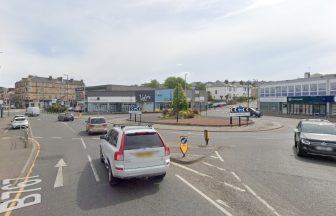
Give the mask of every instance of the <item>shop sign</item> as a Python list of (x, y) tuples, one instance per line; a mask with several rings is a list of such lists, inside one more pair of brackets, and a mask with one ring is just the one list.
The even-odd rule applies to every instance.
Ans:
[(328, 103), (326, 102), (335, 103), (336, 101), (336, 97), (334, 96), (296, 96), (294, 97), (287, 97), (287, 102), (292, 103), (309, 103)]
[(153, 90), (148, 90), (146, 91), (136, 91), (136, 102), (154, 102), (155, 98), (155, 91)]

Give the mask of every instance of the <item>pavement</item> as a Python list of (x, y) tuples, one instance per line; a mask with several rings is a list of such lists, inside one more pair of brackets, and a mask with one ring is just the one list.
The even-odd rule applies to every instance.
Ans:
[[(335, 216), (336, 190), (336, 159), (318, 157), (300, 158), (296, 157), (293, 151), (293, 130), (299, 120), (264, 116), (261, 120), (265, 122), (273, 122), (283, 126), (277, 130), (257, 131), (252, 133), (240, 132), (217, 132), (210, 133), (209, 147), (204, 147), (203, 131), (158, 130), (164, 139), (172, 149), (178, 148), (179, 135), (188, 135), (190, 142), (190, 154), (195, 155), (202, 155), (206, 151), (210, 152), (206, 156), (193, 163), (187, 163), (183, 164), (172, 161), (171, 166), (163, 182), (159, 183), (144, 179), (138, 179), (123, 181), (115, 187), (108, 185), (106, 168), (99, 162), (99, 136), (89, 136), (84, 133), (85, 119), (77, 119), (73, 122), (58, 122), (55, 115), (44, 115), (30, 119), (33, 137), (41, 147), (40, 153), (33, 165), (29, 177), (29, 186), (21, 184), (22, 193), (16, 193), (16, 189), (0, 186), (7, 191), (1, 191), (1, 197), (5, 197), (4, 202), (9, 202), (15, 197), (26, 202), (15, 207), (8, 211), (6, 216), (13, 215), (51, 215), (144, 215), (148, 216), (161, 215), (204, 215), (283, 216), (302, 215), (313, 216), (318, 215)], [(65, 162), (62, 172), (62, 186), (54, 187), (60, 168), (56, 166), (61, 159)], [(122, 121), (126, 115), (114, 115), (113, 119)], [(13, 192), (9, 198), (5, 196), (8, 191)], [(0, 203), (0, 211), (6, 209)]]

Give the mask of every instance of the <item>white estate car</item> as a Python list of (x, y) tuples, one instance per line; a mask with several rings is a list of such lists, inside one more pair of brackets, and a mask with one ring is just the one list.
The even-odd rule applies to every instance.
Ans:
[(165, 176), (170, 164), (170, 149), (165, 144), (161, 137), (155, 129), (150, 126), (115, 126), (105, 135), (101, 136), (100, 149), (100, 155), (101, 161), (105, 164), (108, 171), (108, 179), (110, 184), (114, 185), (118, 183), (120, 179), (148, 177), (161, 181)]
[(13, 129), (20, 128), (27, 128), (29, 127), (29, 123), (26, 117), (24, 115), (23, 117), (21, 116), (19, 117), (17, 117), (12, 120), (11, 125)]

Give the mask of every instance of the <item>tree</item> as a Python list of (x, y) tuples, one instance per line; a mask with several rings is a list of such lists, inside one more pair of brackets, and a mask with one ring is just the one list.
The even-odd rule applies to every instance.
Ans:
[[(185, 80), (180, 77), (169, 77), (165, 79), (164, 84), (163, 83), (164, 88), (173, 89), (175, 89), (179, 83), (183, 88), (184, 89), (185, 84)], [(187, 89), (189, 89), (189, 85), (187, 85)]]
[(173, 102), (172, 106), (174, 110), (174, 112), (188, 110), (188, 105), (187, 98), (181, 84), (179, 82), (177, 86), (174, 90), (173, 97)]
[(211, 95), (210, 91), (206, 92), (208, 93), (208, 101), (214, 101), (212, 94)]
[(201, 82), (197, 82), (196, 84), (195, 82), (195, 89), (198, 90), (206, 90), (206, 84)]
[(153, 88), (156, 89), (160, 89), (161, 88), (161, 84), (155, 79), (152, 80), (148, 83), (143, 84), (142, 86), (147, 87)]

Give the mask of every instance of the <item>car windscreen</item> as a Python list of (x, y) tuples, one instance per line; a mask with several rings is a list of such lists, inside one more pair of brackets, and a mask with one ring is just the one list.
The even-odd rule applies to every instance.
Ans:
[(105, 119), (103, 118), (92, 118), (90, 123), (93, 124), (102, 124), (106, 123)]
[(302, 132), (307, 133), (325, 134), (329, 134), (336, 135), (336, 125), (332, 124), (321, 124), (305, 123), (306, 124), (302, 124)]
[(70, 117), (72, 117), (72, 114), (70, 113), (66, 113), (65, 116)]
[(150, 148), (163, 147), (163, 144), (158, 134), (154, 132), (155, 133), (143, 133), (127, 134), (126, 137), (124, 148), (124, 150), (130, 150), (146, 148)]

